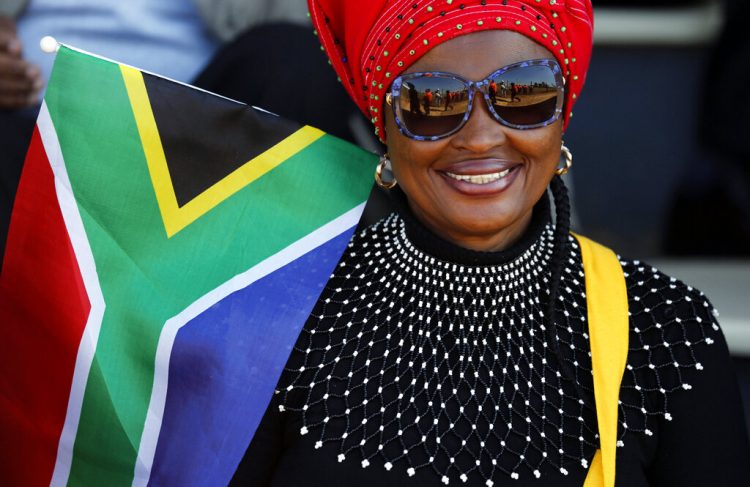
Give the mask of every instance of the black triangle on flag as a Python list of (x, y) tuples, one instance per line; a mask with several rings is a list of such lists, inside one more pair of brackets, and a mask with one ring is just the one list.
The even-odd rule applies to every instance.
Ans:
[(178, 206), (183, 206), (243, 165), (265, 152), (300, 129), (301, 125), (237, 102), (195, 89), (186, 89), (182, 85), (166, 79), (143, 73), (143, 77), (153, 113), (163, 147)]

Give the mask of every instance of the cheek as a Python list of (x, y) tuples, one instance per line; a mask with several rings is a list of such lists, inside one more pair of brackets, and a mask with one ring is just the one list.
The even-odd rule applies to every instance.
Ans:
[(396, 179), (405, 183), (409, 180), (418, 179), (426, 174), (433, 161), (438, 157), (444, 144), (439, 141), (434, 142), (418, 141), (413, 140), (401, 134), (397, 127), (392, 113), (387, 113), (386, 120), (387, 148)]
[(559, 162), (561, 153), (562, 137), (561, 123), (559, 122), (548, 127), (531, 131), (516, 142), (516, 146), (523, 152), (528, 155), (539, 169), (550, 174), (550, 179)]

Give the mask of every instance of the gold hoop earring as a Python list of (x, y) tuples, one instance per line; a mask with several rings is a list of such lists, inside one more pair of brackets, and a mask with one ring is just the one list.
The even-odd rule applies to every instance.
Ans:
[(561, 159), (564, 159), (564, 166), (559, 167), (555, 170), (555, 174), (559, 176), (563, 176), (569, 172), (573, 165), (573, 157), (571, 151), (563, 144), (561, 147)]
[(378, 186), (384, 189), (389, 190), (393, 188), (397, 185), (397, 181), (394, 177), (389, 181), (384, 181), (382, 177), (384, 171), (391, 172), (390, 166), (390, 161), (387, 153), (380, 157), (380, 161), (376, 168), (375, 173), (375, 180)]

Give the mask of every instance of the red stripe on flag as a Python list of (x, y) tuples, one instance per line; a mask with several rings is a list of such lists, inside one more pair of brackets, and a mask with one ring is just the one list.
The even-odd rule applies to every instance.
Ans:
[(0, 322), (2, 326), (0, 361), (0, 469), (3, 485), (24, 486), (49, 485), (55, 463), (59, 438), (64, 424), (77, 353), (90, 308), (78, 265), (56, 196), (54, 177), (37, 127), (34, 132), (15, 201), (0, 283)]

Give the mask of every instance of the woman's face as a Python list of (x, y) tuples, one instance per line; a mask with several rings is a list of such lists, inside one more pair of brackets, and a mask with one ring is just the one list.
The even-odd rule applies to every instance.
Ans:
[[(478, 250), (500, 250), (509, 246), (522, 235), (531, 218), (533, 207), (543, 194), (551, 179), (560, 158), (562, 119), (546, 127), (527, 130), (511, 129), (500, 124), (491, 116), (482, 97), (475, 97), (473, 111), (466, 125), (452, 136), (436, 141), (415, 141), (399, 133), (391, 108), (385, 106), (388, 149), (396, 179), (407, 196), (411, 209), (420, 220), (439, 235), (463, 247)], [(500, 67), (524, 60), (554, 57), (548, 50), (523, 35), (510, 31), (484, 31), (455, 38), (432, 49), (406, 72), (439, 71), (450, 72), (475, 81), (481, 80)], [(485, 176), (469, 180), (467, 176)]]

